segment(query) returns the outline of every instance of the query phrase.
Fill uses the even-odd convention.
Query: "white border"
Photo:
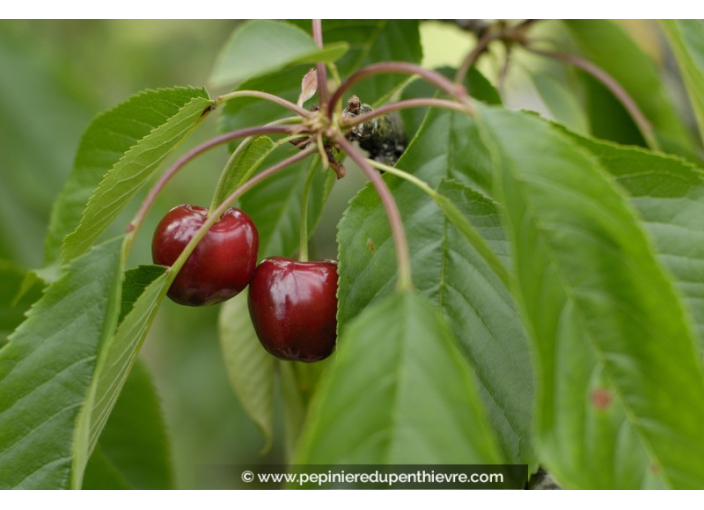
[[[411,14],[420,19],[453,19],[471,13],[472,17],[484,19],[517,19],[555,17],[564,18],[631,18],[635,16],[646,19],[657,18],[689,18],[704,17],[700,2],[677,0],[665,2],[641,2],[634,11],[632,4],[610,0],[593,0],[589,2],[561,2],[541,0],[530,2],[513,0],[497,2],[479,2],[464,4],[460,2],[447,0],[411,3],[407,2],[383,2],[367,0],[357,0],[348,2],[314,1],[303,2],[274,0],[267,2],[242,2],[238,1],[203,3],[175,1],[167,2],[124,0],[117,2],[80,2],[75,0],[55,1],[42,0],[37,2],[4,2],[0,12],[3,18],[16,19],[34,18],[39,19],[206,19],[220,18],[245,19],[276,15],[277,19],[298,18],[313,14],[324,19],[370,17],[391,19],[398,18],[409,18]]]

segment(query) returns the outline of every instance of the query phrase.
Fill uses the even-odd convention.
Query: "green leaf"
[[[438,193],[434,198],[438,206],[442,211],[447,219],[472,247],[505,286],[509,284],[509,276],[506,269],[487,241],[465,216],[471,216],[478,213],[496,219],[498,216],[495,205],[469,187],[456,181],[450,180],[442,180],[438,188]],[[455,203],[461,203],[461,210]]]
[[[122,291],[122,299],[120,315],[118,324],[121,324],[130,311],[131,311],[139,298],[150,285],[158,278],[164,274],[165,270],[164,266],[152,265],[141,265],[136,268],[126,271]]]
[[[537,438],[540,457],[562,485],[569,488],[639,488],[665,485],[675,488],[704,487],[704,399],[704,379],[693,338],[679,294],[658,261],[625,196],[593,157],[558,131],[532,116],[478,106],[482,129],[496,166],[496,185],[510,238],[516,275],[516,290],[531,334],[538,363]]]
[[[527,340],[508,290],[486,259],[447,218],[433,200],[410,183],[385,176],[401,212],[411,254],[413,281],[416,288],[442,310],[478,378],[479,388],[505,457],[513,463],[534,463],[530,433],[532,390],[533,385]],[[477,130],[473,120],[449,112],[430,111],[422,127],[396,166],[426,181],[452,200],[453,207],[479,233],[502,262],[506,263],[508,255],[507,244],[496,208],[491,200],[467,187],[468,175],[479,175],[478,169],[492,171],[451,153],[460,146],[459,133],[465,133],[464,145],[481,147],[481,140],[471,138]],[[339,305],[338,320],[341,328],[372,303],[393,292],[396,275],[396,262],[393,242],[384,211],[375,190],[368,185],[350,204],[338,227],[339,255]]]
[[[119,291],[122,274],[119,270],[121,238],[98,246],[70,264],[63,277],[49,287],[44,295],[32,308],[27,319],[10,338],[10,342],[0,350],[0,487],[5,488],[68,488],[71,475],[75,423],[82,405],[87,396],[100,347],[113,330],[119,311]]]
[[[473,375],[458,350],[451,332],[432,305],[422,297],[409,293],[396,293],[370,307],[342,332],[334,362],[324,375],[313,401],[294,461],[299,464],[484,464],[501,463],[501,458],[475,386]],[[438,432],[438,424],[442,424],[442,432]]]
[[[12,261],[0,260],[0,296],[0,347],[4,344],[8,335],[24,321],[25,314],[32,304],[41,297],[42,286],[38,284],[36,279],[31,281],[28,289],[24,289],[20,298],[27,272]]]
[[[275,359],[264,349],[259,341],[252,325],[248,310],[247,293],[243,292],[223,305],[219,317],[219,332],[221,349],[231,385],[247,413],[261,431],[265,439],[265,450],[269,448],[273,440],[274,426],[274,387]]]
[[[133,488],[123,475],[102,450],[99,444],[97,445],[91,456],[86,469],[85,478],[83,482],[83,488],[87,490],[129,490]]]
[[[688,19],[690,20],[661,20],[668,36],[685,82],[699,127],[700,138],[704,141],[704,20]]]
[[[213,205],[219,205],[232,193],[238,188],[258,169],[269,154],[277,147],[270,138],[263,136],[254,139],[238,151],[240,151],[224,170],[219,180],[213,201]]]
[[[578,143],[598,158],[602,166],[614,176],[619,184],[628,192],[631,205],[637,210],[643,226],[654,242],[654,249],[661,264],[671,273],[697,328],[700,346],[704,352],[704,270],[704,225],[701,220],[704,215],[704,176],[701,170],[681,159],[636,148],[619,146],[582,137],[566,132]]]
[[[59,260],[61,244],[66,236],[78,226],[83,211],[91,195],[100,184],[105,174],[122,158],[125,153],[153,130],[173,116],[194,97],[202,96],[203,92],[194,89],[177,87],[177,88],[142,92],[113,108],[97,116],[83,134],[76,156],[73,169],[54,205],[45,244],[45,265]]]
[[[65,239],[62,248],[63,261],[67,262],[84,253],[119,214],[133,196],[154,174],[160,165],[190,134],[204,117],[212,103],[204,89],[180,88],[145,93],[129,100],[95,120],[84,136],[78,153],[74,170],[58,203],[53,222],[56,233],[48,246],[48,254],[65,232],[75,228]],[[78,226],[74,222],[78,209],[84,206]],[[90,198],[85,206],[85,198],[91,193]]]
[[[451,178],[466,184],[487,196],[491,196],[492,190],[493,169],[489,153],[481,141],[476,121],[468,115],[437,109],[430,109],[424,118],[417,137],[423,141],[412,140],[406,152],[412,152],[413,144],[418,143],[429,150],[427,156],[424,149],[414,156],[427,164],[430,169],[424,178],[436,186],[440,178]],[[500,98],[495,88],[475,69],[470,69],[464,83],[473,98],[487,104],[501,104]],[[421,92],[421,86],[414,83],[405,92],[405,97],[429,97]],[[449,68],[442,68],[441,73],[454,77],[455,71]],[[407,156],[405,161],[416,161]],[[418,87],[417,91],[410,89]]]
[[[87,467],[82,489],[133,489],[160,490],[173,488],[173,476],[170,461],[170,453],[165,424],[161,413],[160,402],[149,373],[144,365],[138,362],[133,368],[118,399]]]
[[[646,117],[653,125],[658,139],[665,150],[687,155],[692,152],[692,142],[690,134],[679,117],[663,85],[664,81],[658,69],[650,58],[619,25],[609,20],[565,20],[564,22],[586,58],[611,75],[628,93],[638,105]],[[593,108],[592,111],[598,112],[604,120],[602,124],[608,125],[608,114],[613,109]],[[615,141],[628,142],[617,138]]]
[[[209,81],[216,87],[238,84],[246,80],[265,75],[294,64],[311,64],[317,62],[334,62],[346,52],[348,47],[346,43],[331,44],[326,40],[326,48],[320,49],[308,34],[291,24],[279,21],[267,20],[256,20],[244,23],[235,30],[223,49]]]
[[[72,482],[73,489],[81,486],[80,476],[95,446],[135,362],[139,351],[160,303],[167,291],[168,275],[162,266],[141,266],[127,273],[123,286],[126,298],[122,305],[122,311],[129,310],[115,332],[102,344],[91,383],[91,388],[76,426],[73,467],[74,475]]]
[[[589,134],[589,121],[582,107],[573,93],[559,80],[550,74],[544,73],[536,73],[531,75],[533,83],[541,98],[548,108],[555,119],[577,133],[584,134]]]
[[[589,124],[589,134],[595,137],[616,142],[625,145],[646,146],[647,144],[641,132],[629,113],[617,98],[604,85],[587,73],[578,71],[577,75],[584,84],[585,108]]]

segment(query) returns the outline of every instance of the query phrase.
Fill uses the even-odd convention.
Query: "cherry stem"
[[[327,73],[325,64],[321,62],[316,62],[316,68],[319,104],[324,105],[328,103],[329,93],[327,79]],[[323,44],[322,20],[318,19],[312,19],[312,34],[315,42],[322,50]]]
[[[236,91],[219,96],[215,100],[214,106],[216,107],[235,98],[246,97],[250,97],[262,99],[275,103],[296,113],[300,116],[306,119],[312,117],[312,113],[297,105],[275,95],[260,91],[244,90]]]
[[[452,101],[434,98],[418,98],[412,99],[404,100],[382,106],[368,113],[346,119],[342,121],[342,128],[351,128],[366,122],[374,118],[391,112],[409,108],[424,107],[434,107],[443,108],[472,115],[474,112],[465,105]]]
[[[250,179],[232,193],[213,211],[209,215],[206,220],[196,232],[172,266],[170,270],[169,283],[173,281],[197,245],[202,239],[210,228],[214,225],[231,205],[234,202],[253,187],[279,172],[304,159],[317,150],[313,145],[304,150],[268,168]]]
[[[372,183],[379,195],[387,215],[395,245],[398,269],[397,289],[401,291],[413,289],[412,280],[410,254],[408,244],[399,210],[391,192],[378,171],[374,169],[363,155],[343,136],[339,135],[334,140],[360,168],[367,176]]]
[[[403,62],[385,62],[370,65],[360,69],[345,79],[335,91],[328,104],[328,112],[334,111],[334,107],[342,98],[345,92],[349,90],[353,85],[366,78],[380,74],[394,73],[403,74],[416,75],[452,96],[458,101],[473,111],[471,99],[467,94],[465,88],[460,84],[454,83],[442,75],[436,72],[411,63]]]
[[[659,150],[659,145],[653,131],[651,123],[628,93],[610,74],[591,62],[576,55],[561,52],[542,50],[528,46],[524,46],[526,50],[538,55],[562,61],[570,64],[586,72],[607,87],[610,91],[619,101],[628,112],[640,131],[648,146],[653,150]]]
[[[315,175],[318,170],[317,166],[319,159],[317,155],[313,160],[309,168],[303,190],[301,202],[300,223],[299,254],[299,261],[308,262],[308,204],[310,191]]]
[[[289,133],[291,128],[284,126],[260,126],[258,127],[246,128],[237,130],[221,135],[203,143],[190,151],[177,160],[159,179],[154,185],[141,205],[137,213],[127,228],[128,234],[134,238],[139,230],[145,218],[157,197],[172,177],[178,173],[185,165],[200,155],[214,148],[239,138],[259,135]],[[128,243],[128,250],[132,243],[131,239]]]

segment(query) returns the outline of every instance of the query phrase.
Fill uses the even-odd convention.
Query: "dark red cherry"
[[[258,233],[252,220],[241,210],[230,208],[222,216],[209,230],[190,255],[169,289],[168,296],[177,303],[190,306],[201,306],[219,303],[236,295],[247,286],[255,270],[258,250]],[[191,205],[180,205],[169,211],[156,228],[152,244],[153,261],[157,264],[171,266],[207,218],[208,209]]]
[[[272,257],[261,262],[256,270],[249,287],[249,311],[257,336],[267,351],[281,359],[310,362],[321,360],[329,356],[333,351],[336,339],[337,288],[338,278],[336,261],[303,262],[279,257]]]

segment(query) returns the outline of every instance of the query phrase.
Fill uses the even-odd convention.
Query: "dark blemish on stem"
[[[376,248],[374,241],[370,238],[368,238],[367,241],[367,245],[370,251],[373,253],[375,252]]]
[[[211,104],[204,109],[201,115],[201,117],[203,117],[207,115],[214,110],[215,110],[215,106],[213,101]]]

